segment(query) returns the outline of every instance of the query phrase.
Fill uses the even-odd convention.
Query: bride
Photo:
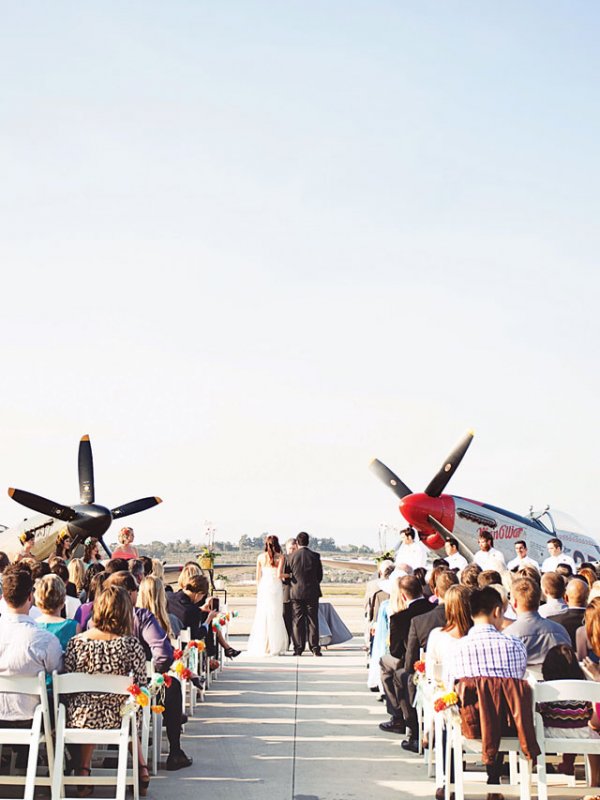
[[[284,558],[277,536],[271,535],[266,537],[264,552],[258,556],[256,569],[257,595],[256,612],[248,644],[247,653],[252,656],[274,656],[284,654],[288,647],[288,639],[283,617],[283,583],[282,585]]]

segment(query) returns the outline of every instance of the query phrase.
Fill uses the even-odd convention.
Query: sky
[[[92,3],[0,2],[0,264],[3,280],[0,415],[0,482],[68,503],[77,502],[77,444],[88,433],[94,449],[97,501],[110,507],[147,495],[161,495],[164,504],[130,519],[140,541],[200,540],[207,520],[222,540],[277,532],[283,539],[301,530],[347,543],[376,545],[379,526],[401,524],[396,498],[367,470],[373,456],[387,463],[415,492],[424,488],[458,439],[472,427],[477,437],[447,491],[522,512],[548,504],[566,510],[598,535],[596,479],[599,473],[598,373],[600,216],[598,8],[587,2],[276,2],[184,0]],[[1,492],[0,522],[11,525],[23,517],[23,510]]]

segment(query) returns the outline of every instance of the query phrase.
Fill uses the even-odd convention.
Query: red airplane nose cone
[[[452,532],[454,524],[454,514],[455,510],[453,498],[448,495],[442,495],[438,497],[431,497],[423,493],[416,493],[406,496],[400,503],[400,511],[404,518],[424,536],[421,537],[427,545],[433,549],[439,549],[443,547],[444,539],[428,520],[430,514],[449,531]]]

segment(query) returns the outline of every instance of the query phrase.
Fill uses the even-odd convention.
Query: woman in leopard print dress
[[[94,627],[70,640],[65,655],[65,668],[67,672],[77,672],[95,674],[132,675],[132,681],[140,685],[146,683],[146,658],[142,647],[138,640],[131,635],[133,627],[133,609],[129,595],[122,587],[112,586],[104,590],[95,601],[93,612]],[[123,697],[98,693],[79,693],[66,696],[66,723],[68,727],[100,729],[121,727]],[[93,745],[81,745],[80,773],[89,775]],[[146,766],[140,754],[140,791],[144,794],[149,782]],[[79,797],[91,793],[91,787],[83,787],[78,791]]]

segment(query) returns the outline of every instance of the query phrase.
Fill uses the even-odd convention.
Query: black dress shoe
[[[321,651],[319,650],[314,650],[313,652],[313,656],[321,657],[323,655]]]
[[[192,758],[188,757],[182,750],[175,754],[167,756],[166,769],[169,771],[174,771],[191,766],[193,762]]]
[[[419,750],[418,741],[417,739],[410,738],[401,742],[401,745],[404,750],[418,754]]]
[[[380,722],[379,727],[382,731],[405,735],[406,729],[404,722],[392,719],[387,722],[381,723]]]

